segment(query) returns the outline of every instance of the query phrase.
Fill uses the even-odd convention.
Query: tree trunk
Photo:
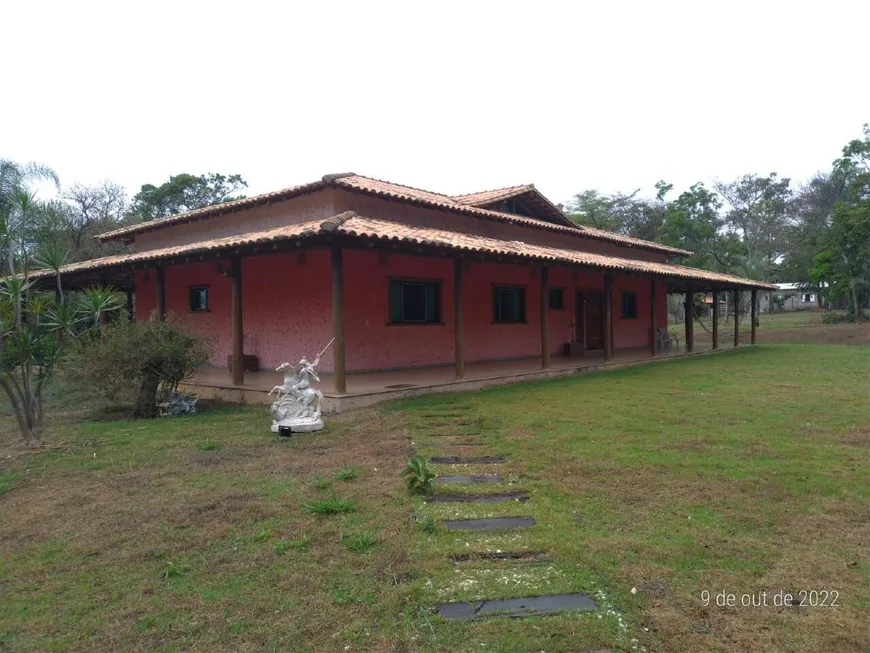
[[[856,323],[861,323],[861,316],[856,285],[853,279],[851,283],[850,287],[855,315],[855,319]]]
[[[142,379],[137,396],[134,410],[133,417],[140,418],[149,418],[156,417],[158,413],[157,408],[157,393],[159,386],[159,378],[149,374]]]

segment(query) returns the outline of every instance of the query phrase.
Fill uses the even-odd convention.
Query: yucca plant
[[[33,281],[19,275],[0,280],[0,386],[8,398],[19,426],[21,436],[27,445],[34,446],[41,444],[44,413],[43,392],[46,385],[52,379],[55,368],[66,352],[68,345],[91,330],[100,318],[90,313],[91,303],[76,300],[74,309],[58,304],[51,293],[37,292]],[[101,304],[102,310],[115,310],[111,305]],[[63,332],[69,337],[59,337]]]
[[[411,494],[418,495],[426,494],[430,492],[436,475],[431,469],[423,456],[414,456],[409,461],[407,466],[400,476],[404,478],[406,486]]]

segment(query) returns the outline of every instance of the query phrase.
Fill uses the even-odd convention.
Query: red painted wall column
[[[231,264],[231,313],[232,335],[232,353],[233,359],[232,380],[234,385],[243,385],[245,368],[244,361],[244,349],[242,289],[242,259],[238,256],[233,256]]]
[[[166,313],[165,290],[165,271],[162,266],[158,266],[155,270],[156,307],[155,308],[158,321],[163,321]]]
[[[549,268],[545,265],[540,267],[540,319],[541,337],[541,369],[548,369],[550,366],[549,324],[548,316],[549,316],[548,306],[549,292]]]
[[[454,340],[455,362],[455,376],[456,380],[461,380],[465,378],[464,337],[463,328],[463,260],[458,258],[454,260]]]
[[[685,329],[686,353],[692,353],[694,348],[694,308],[693,297],[694,293],[692,284],[689,284],[686,291],[685,310]]]
[[[341,247],[332,247],[331,258],[332,284],[332,312],[334,341],[333,345],[334,375],[334,389],[337,394],[346,394],[345,333],[344,294],[343,260]]]

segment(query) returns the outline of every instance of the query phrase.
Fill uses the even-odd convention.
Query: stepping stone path
[[[531,597],[446,603],[437,606],[438,615],[447,620],[470,621],[492,616],[521,617],[569,611],[594,611],[598,606],[587,594],[572,593]],[[448,423],[430,424],[438,427],[451,426],[452,433],[428,433],[428,437],[439,438],[439,444],[449,447],[483,447],[485,443],[478,441],[486,436],[482,433],[456,433],[464,426],[477,426],[479,431],[495,428],[484,424],[484,420],[471,420],[463,413],[471,407],[445,407],[444,412],[423,414],[430,419],[454,419]],[[444,525],[450,531],[495,531],[534,528],[537,520],[528,516],[442,520]],[[546,551],[500,551],[449,554],[447,558],[456,564],[473,561],[489,561],[522,564],[553,561]],[[457,502],[462,503],[503,503],[528,501],[530,497],[525,491],[517,490],[499,493],[436,493],[427,498],[427,503]],[[429,462],[433,464],[503,464],[506,458],[500,456],[469,456],[443,455],[430,457]],[[473,474],[469,475],[445,475],[436,477],[435,484],[501,483],[505,480],[500,474]],[[460,441],[448,442],[445,438],[452,438]]]
[[[437,484],[450,484],[483,483],[499,483],[504,480],[502,476],[491,474],[484,475],[464,475],[442,476],[436,477],[435,482]]]
[[[458,456],[442,456],[430,458],[429,462],[435,464],[494,464],[506,462],[504,457],[472,457],[462,458]]]
[[[481,503],[492,503],[516,501],[523,502],[529,500],[529,495],[524,492],[518,491],[517,492],[497,493],[483,493],[477,494],[461,493],[441,493],[432,495],[427,499],[427,503],[452,502]]]
[[[511,599],[489,600],[472,603],[465,602],[459,603],[448,603],[439,605],[437,609],[442,617],[449,620],[474,620],[489,615],[499,614],[503,616],[514,617],[526,616],[574,610],[595,610],[598,606],[585,594],[578,593]]]
[[[443,523],[448,530],[506,530],[524,528],[530,528],[536,525],[536,519],[529,517],[496,517],[492,518],[465,519],[449,520],[444,520]]]

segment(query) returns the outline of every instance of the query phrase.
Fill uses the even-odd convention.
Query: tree
[[[9,271],[11,275],[15,274],[17,267],[27,269],[35,229],[36,217],[41,209],[34,192],[27,186],[31,181],[46,180],[59,184],[55,172],[44,165],[34,163],[22,164],[0,158],[0,269]]]
[[[824,238],[832,223],[834,207],[846,198],[846,184],[843,175],[828,172],[818,174],[798,190],[792,202],[791,219],[785,237],[786,242],[784,255],[779,267],[781,279],[814,286],[809,271],[814,266],[813,259],[824,247]]]
[[[133,198],[130,210],[131,216],[147,221],[178,214],[212,205],[245,198],[237,193],[248,185],[239,174],[226,176],[221,174],[213,173],[198,176],[185,173],[170,177],[169,181],[157,186],[150,184],[143,185],[140,190]]]
[[[617,193],[610,195],[602,195],[596,190],[587,190],[577,194],[568,204],[568,217],[578,224],[647,240],[656,240],[664,217],[664,206],[660,199],[652,200],[637,197],[639,189],[630,194]]]
[[[851,298],[851,311],[858,321],[862,316],[860,301],[861,290],[870,286],[870,126],[864,124],[863,139],[854,139],[844,147],[842,157],[834,162],[834,175],[840,177],[845,186],[845,197],[834,205],[830,227],[822,239],[823,248],[814,259],[810,274],[814,282],[818,283],[823,294],[834,302],[845,295]]]

